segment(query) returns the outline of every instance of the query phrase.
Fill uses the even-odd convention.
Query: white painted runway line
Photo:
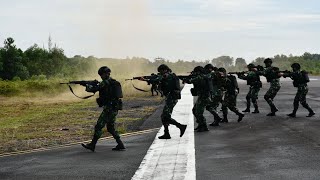
[[[180,130],[174,126],[170,124],[169,128],[171,139],[165,140],[158,139],[158,136],[162,135],[164,128],[162,127],[159,131],[153,143],[150,147],[147,153],[135,174],[132,178],[132,180],[148,180],[152,179],[157,180],[196,180],[195,161],[194,132],[194,121],[192,112],[193,102],[193,98],[189,90],[194,86],[186,84],[183,89],[181,93],[182,97],[178,102],[173,111],[172,117],[180,123],[188,125],[184,136],[180,138]]]

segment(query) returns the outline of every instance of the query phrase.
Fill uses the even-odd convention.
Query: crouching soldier
[[[160,86],[164,96],[165,96],[165,105],[162,113],[161,116],[162,123],[164,127],[164,135],[157,137],[160,139],[171,139],[168,126],[171,124],[175,125],[176,127],[180,129],[180,137],[182,137],[186,129],[187,125],[179,124],[176,120],[171,117],[173,110],[174,106],[178,103],[178,99],[181,99],[181,94],[179,78],[175,75],[167,65],[163,64],[158,67],[158,71],[160,74],[158,78],[151,80],[150,80],[152,84],[154,80],[159,82],[161,86]]]
[[[309,81],[308,73],[305,71],[301,71],[301,67],[299,63],[294,63],[290,66],[292,67],[292,72],[282,73],[280,74],[284,77],[290,77],[293,81],[293,86],[296,87],[297,87],[297,91],[296,95],[294,99],[293,106],[294,108],[291,114],[286,114],[291,117],[296,117],[296,113],[298,109],[299,105],[299,103],[310,112],[309,113],[306,117],[311,117],[316,114],[315,113],[307,103],[306,100],[306,96],[308,92],[308,86],[307,84]]]
[[[115,129],[115,124],[116,118],[118,111],[122,109],[122,103],[121,98],[123,97],[122,93],[121,84],[115,80],[110,77],[111,70],[108,67],[104,66],[98,70],[98,74],[99,74],[102,80],[97,86],[87,85],[86,87],[86,91],[91,92],[95,92],[99,91],[99,98],[97,98],[97,102],[99,106],[104,108],[95,126],[93,138],[91,142],[87,144],[82,144],[83,147],[90,150],[94,152],[97,141],[101,137],[102,133],[102,129],[106,124],[108,132],[113,136],[117,143],[117,147],[111,149],[116,151],[125,150],[125,147],[118,133]]]

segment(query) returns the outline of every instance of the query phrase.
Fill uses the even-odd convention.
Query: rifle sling
[[[75,94],[71,86],[69,85],[71,84],[68,84],[70,91],[77,97],[81,99],[87,99],[95,95],[95,93],[94,93],[91,95],[83,97],[80,97]]]
[[[138,88],[134,85],[132,81],[131,82],[132,86],[137,90],[144,92],[149,92],[149,91]]]

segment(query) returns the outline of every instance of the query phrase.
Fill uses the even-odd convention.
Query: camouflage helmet
[[[171,70],[167,65],[163,64],[162,64],[158,67],[157,71],[158,70],[159,73],[162,69],[163,70],[171,71]]]
[[[209,69],[214,69],[214,66],[212,64],[208,64],[203,67],[208,70]]]
[[[204,69],[205,70],[202,66],[196,66],[193,70],[193,72],[204,73]]]
[[[98,73],[100,75],[102,75],[104,73],[110,73],[111,71],[111,69],[106,66],[103,66],[99,68]]]
[[[254,68],[256,66],[252,63],[251,63],[247,65],[247,68]]]
[[[272,63],[272,59],[268,58],[267,57],[264,61],[264,63]]]
[[[290,66],[293,68],[300,69],[301,67],[299,63],[294,63]]]
[[[221,67],[217,69],[219,70],[217,71],[221,72],[226,73],[226,69],[222,67]]]

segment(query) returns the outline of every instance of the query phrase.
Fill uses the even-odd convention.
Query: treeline
[[[145,58],[135,57],[122,59],[104,58],[97,58],[90,56],[86,58],[79,55],[77,55],[71,58],[66,57],[63,49],[56,46],[51,47],[51,39],[49,38],[48,49],[42,48],[35,44],[24,51],[23,51],[14,44],[14,38],[7,38],[4,42],[4,46],[0,48],[0,78],[3,80],[22,80],[42,78],[57,78],[72,79],[84,77],[88,77],[89,78],[97,76],[96,72],[99,66],[106,65],[112,69],[112,74],[114,77],[123,78],[134,75],[148,74],[156,71],[158,66],[163,63],[169,65],[175,73],[188,73],[197,65],[203,66],[206,64],[211,63],[215,66],[220,67],[224,67],[229,71],[239,71],[246,70],[246,60],[242,58],[235,58],[228,56],[222,56],[209,60],[198,62],[200,61],[167,60],[163,58],[156,58],[155,60],[151,61]],[[281,70],[290,69],[290,65],[294,62],[297,62],[301,64],[303,69],[308,71],[312,74],[320,74],[320,54],[311,54],[307,52],[300,56],[295,56],[277,55],[273,57],[274,65],[279,67]],[[264,62],[265,57],[259,57],[252,61],[254,64],[264,65],[263,60]]]
[[[67,58],[64,53],[64,50],[55,46],[51,48],[47,49],[41,48],[36,44],[23,51],[14,44],[14,38],[7,38],[4,42],[4,47],[0,47],[0,78],[4,80],[24,80],[32,78],[37,78],[38,76],[47,78],[56,77],[75,77],[83,75],[87,73],[92,70],[95,66],[94,58],[92,57],[85,58],[80,56],[76,56],[72,58]]]

